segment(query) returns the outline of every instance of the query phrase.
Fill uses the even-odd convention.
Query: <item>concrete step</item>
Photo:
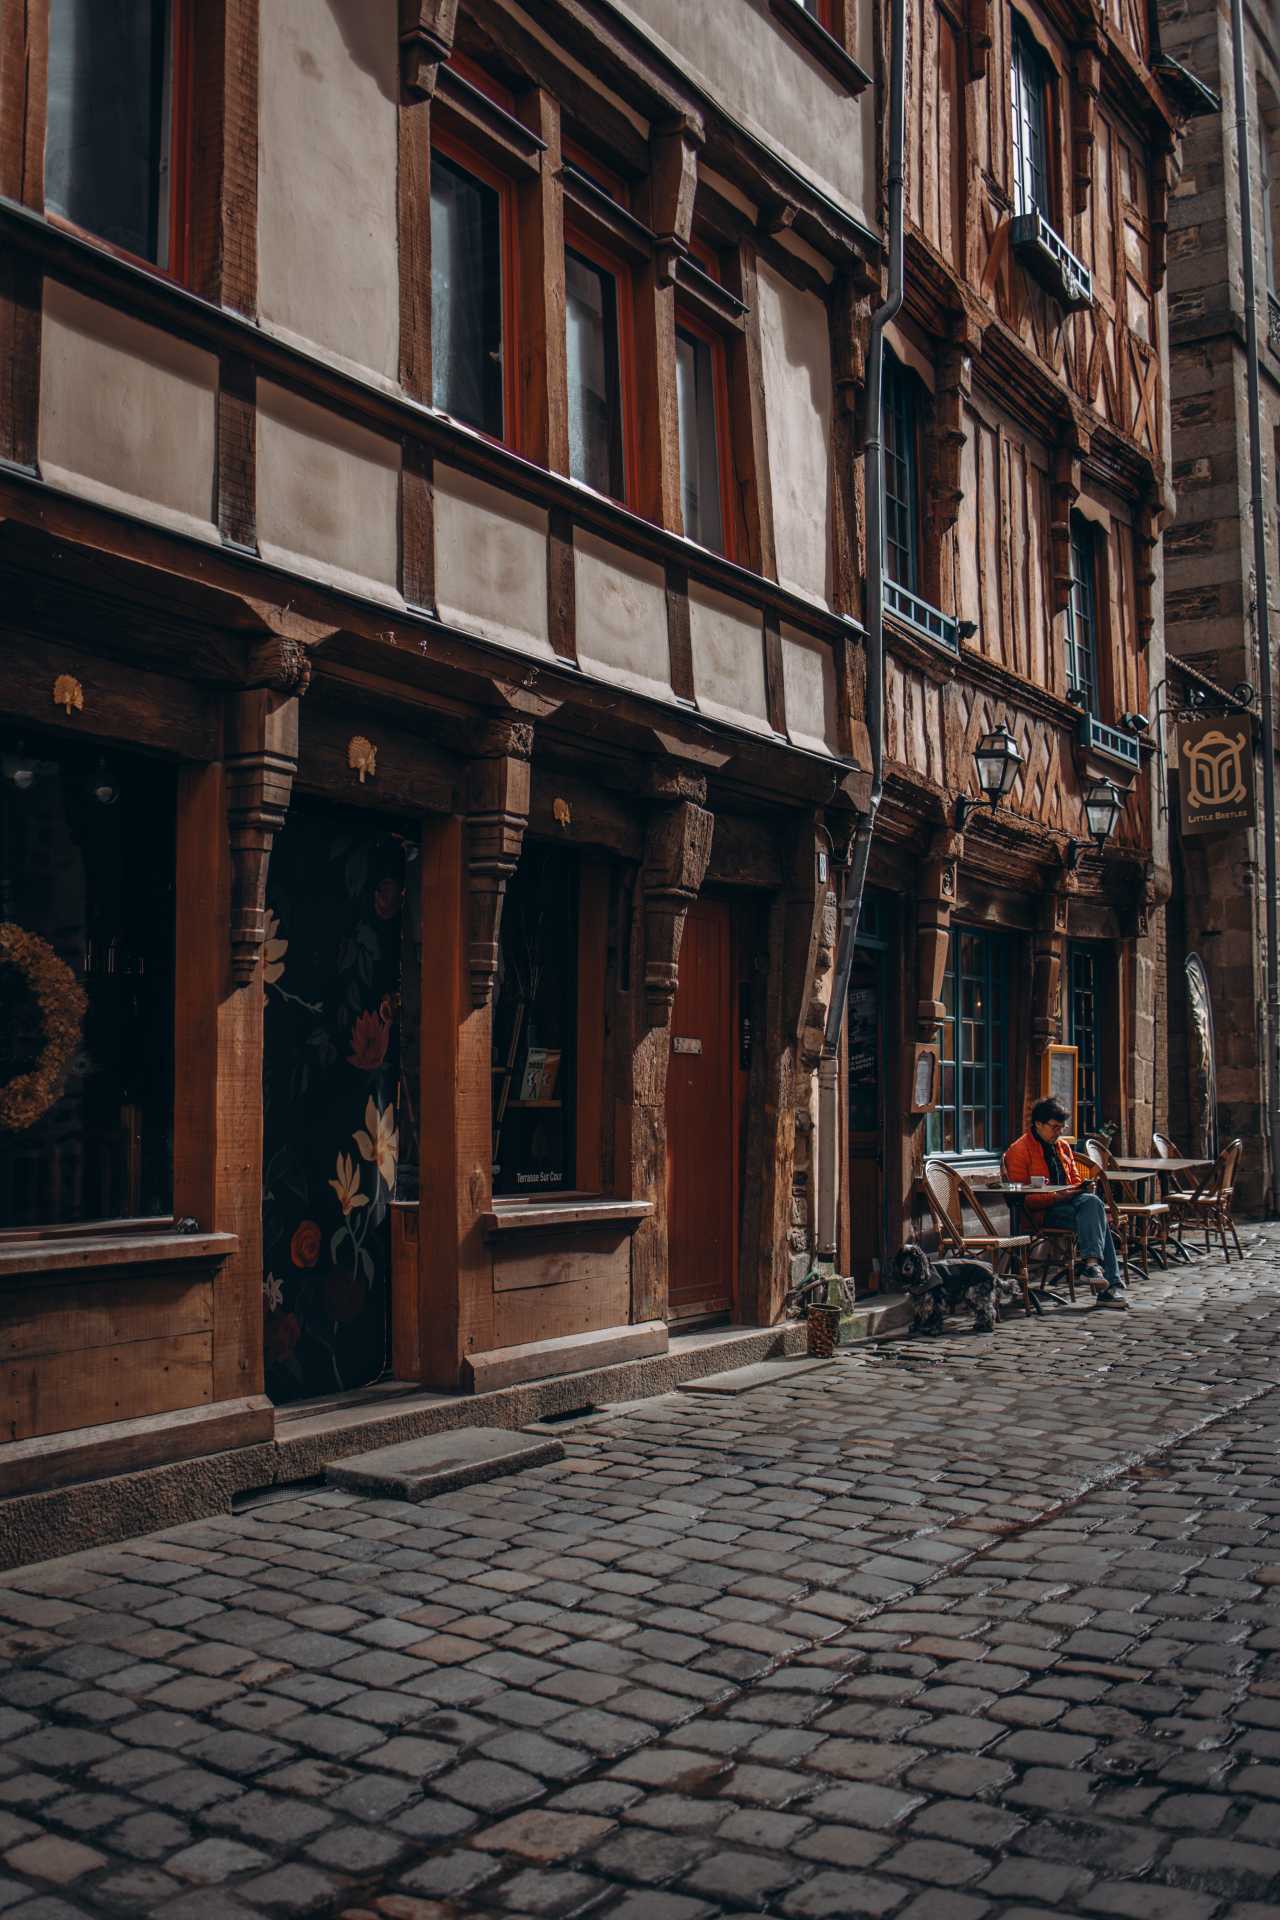
[[[735,1395],[763,1387],[784,1385],[798,1377],[834,1364],[834,1360],[798,1357],[767,1360],[703,1377],[680,1382],[677,1391],[689,1393]]]
[[[408,1441],[326,1465],[326,1484],[345,1491],[417,1503],[463,1487],[562,1459],[565,1451],[562,1442],[501,1429],[467,1428]]]

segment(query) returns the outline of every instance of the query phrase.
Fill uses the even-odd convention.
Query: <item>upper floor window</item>
[[[727,382],[723,342],[711,333],[682,318],[676,331],[676,373],[682,517],[686,537],[719,552],[727,552],[727,518],[724,502]]]
[[[886,352],[884,361],[883,416],[885,489],[884,564],[890,579],[913,594],[917,591],[919,570],[918,510],[919,488],[919,419],[918,388],[915,379],[890,352]]]
[[[1071,586],[1068,607],[1066,655],[1066,677],[1068,694],[1075,696],[1083,711],[1094,716],[1098,711],[1098,571],[1097,530],[1079,514],[1073,514],[1071,520]]]
[[[618,500],[626,499],[626,450],[624,434],[623,337],[628,318],[627,299],[628,278],[625,267],[576,236],[566,250],[566,331],[568,386],[569,463],[571,476]]]
[[[509,189],[500,177],[437,147],[431,155],[432,402],[455,418],[496,438],[511,437],[506,403],[504,317],[509,291]]]
[[[1025,23],[1015,14],[1012,19],[1012,110],[1015,213],[1022,214],[1040,212],[1051,222],[1054,218],[1049,140],[1049,104],[1051,96],[1051,77],[1048,59]]]
[[[187,270],[191,111],[190,0],[50,0],[45,187],[46,209],[118,249],[180,278]]]

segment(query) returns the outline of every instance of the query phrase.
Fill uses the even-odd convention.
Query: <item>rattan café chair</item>
[[[944,1249],[963,1256],[989,1259],[996,1275],[1006,1270],[1018,1283],[1026,1313],[1043,1311],[1030,1291],[1028,1260],[1031,1238],[1030,1234],[999,1234],[971,1186],[955,1169],[940,1161],[929,1161],[924,1170],[925,1197]],[[981,1230],[970,1234],[965,1227],[966,1208],[978,1220]]]
[[[1153,1252],[1164,1267],[1168,1265],[1165,1244],[1169,1230],[1170,1208],[1166,1202],[1138,1202],[1116,1198],[1111,1177],[1121,1173],[1110,1150],[1097,1139],[1091,1138],[1086,1143],[1086,1156],[1098,1170],[1103,1199],[1112,1226],[1119,1240],[1122,1266],[1131,1265],[1131,1251],[1136,1251],[1136,1262],[1146,1279],[1150,1277],[1149,1259]]]
[[[1051,1292],[1053,1283],[1065,1278],[1070,1299],[1074,1303],[1076,1299],[1075,1287],[1078,1253],[1076,1236],[1073,1228],[1051,1227],[1039,1223],[1029,1207],[1019,1203],[1015,1211],[1011,1203],[1010,1225],[1016,1219],[1026,1224],[1031,1241],[1028,1257],[1029,1269],[1040,1276],[1033,1284],[1039,1293]],[[1006,1155],[1001,1157],[1001,1175],[1004,1180],[1011,1181]]]
[[[1210,1232],[1216,1233],[1220,1240],[1225,1260],[1229,1263],[1231,1254],[1226,1235],[1230,1233],[1237,1255],[1243,1259],[1243,1251],[1232,1217],[1234,1185],[1243,1146],[1241,1138],[1234,1138],[1219,1153],[1212,1173],[1189,1198],[1187,1215],[1204,1228],[1206,1254],[1210,1249]]]

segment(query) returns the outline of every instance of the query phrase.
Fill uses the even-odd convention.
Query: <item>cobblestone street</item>
[[[0,1912],[9,1920],[143,1913],[183,1920],[302,1914],[423,1920],[454,1913],[685,1920],[720,1913],[967,1920],[1046,1913],[1153,1920],[1263,1920],[1280,1908],[1280,1233],[1249,1228],[1244,1263],[1196,1266],[1138,1284],[1129,1316],[1070,1310],[972,1336],[854,1351],[827,1369],[737,1397],[678,1392],[565,1427],[566,1460],[413,1508],[320,1490],[14,1574],[0,1595]]]

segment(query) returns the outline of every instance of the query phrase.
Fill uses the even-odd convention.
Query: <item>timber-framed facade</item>
[[[505,0],[220,0],[169,7],[159,170],[150,185],[95,172],[94,8],[6,2],[0,14],[0,468],[6,920],[55,971],[20,980],[14,1084],[69,1032],[61,1078],[5,1146],[0,1271],[6,1344],[0,1490],[19,1495],[267,1441],[282,1405],[388,1378],[456,1392],[504,1384],[661,1347],[669,1319],[774,1324],[806,1241],[807,1060],[830,938],[835,849],[865,796],[853,416],[837,404],[881,251],[863,193],[872,146],[869,22],[752,10],[749,63],[716,21],[683,44],[682,9],[573,0],[531,14]]]

